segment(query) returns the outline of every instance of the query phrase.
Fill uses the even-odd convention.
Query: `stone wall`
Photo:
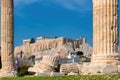
[[[60,67],[60,73],[62,73],[67,74],[71,72],[78,73],[79,73],[79,66],[78,68],[79,64],[77,63],[73,63],[75,64],[71,63],[69,64],[62,64]]]
[[[26,54],[28,54],[28,56],[32,54],[33,53],[40,52],[38,51],[48,50],[52,48],[55,48],[59,46],[62,46],[68,42],[71,42],[74,46],[76,48],[80,46],[78,45],[85,44],[86,43],[86,39],[82,39],[74,40],[66,38],[61,37],[59,38],[51,38],[41,37],[37,38],[38,39],[34,42],[36,43],[30,43],[31,41],[31,39],[23,40],[23,45],[15,47],[15,51],[14,52],[16,57],[16,54],[20,53],[21,51],[25,53]]]

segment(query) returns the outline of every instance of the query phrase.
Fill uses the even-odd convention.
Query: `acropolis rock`
[[[86,43],[87,44],[83,44],[78,47],[80,48],[76,48],[75,52],[76,51],[77,52],[82,51],[84,54],[84,56],[91,57],[92,53],[93,53],[93,49],[90,45]]]
[[[15,47],[15,51],[14,52],[16,56],[18,52],[19,53],[22,51],[26,54],[30,55],[37,52],[47,50],[61,46],[62,46],[67,43],[70,42],[73,44],[73,47],[79,47],[79,45],[84,44],[86,44],[86,39],[85,38],[77,40],[75,40],[67,38],[62,37],[58,38],[54,38],[42,37],[38,37],[36,41],[34,42],[36,43],[30,43],[31,41],[31,39],[23,40],[23,45]]]
[[[38,37],[36,41],[32,41],[35,43],[31,43],[31,39],[23,40],[23,45],[15,47],[15,57],[19,58],[19,64],[20,66],[27,65],[32,66],[35,63],[30,61],[31,60],[28,60],[29,57],[34,56],[35,56],[35,59],[40,59],[38,58],[45,56],[43,55],[47,55],[57,53],[61,54],[65,56],[66,56],[70,53],[75,53],[80,51],[84,53],[83,55],[88,56],[90,57],[92,53],[92,47],[90,47],[87,43],[86,39],[84,38],[75,40],[67,38],[62,37],[58,38],[41,37],[40,37]],[[33,63],[33,64],[29,64],[29,63]]]
[[[14,12],[13,8],[14,4],[13,5],[13,0],[1,0],[1,11],[2,9],[1,14],[1,47],[2,45],[1,50],[1,55],[2,69],[0,71],[0,77],[10,76],[14,76],[12,72],[14,68],[13,69],[14,51],[14,22],[13,18],[14,20],[13,12]]]

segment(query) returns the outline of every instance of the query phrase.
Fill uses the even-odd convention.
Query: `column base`
[[[80,74],[87,75],[98,75],[111,74],[116,74],[120,72],[120,65],[114,64],[106,64],[102,63],[104,64],[100,63],[102,64],[96,63],[98,64],[94,63],[86,63],[88,64],[84,63],[82,67],[80,72],[82,73]],[[119,63],[120,63],[120,62],[119,61]]]
[[[120,56],[118,55],[93,55],[92,58],[91,63],[96,64],[94,63],[101,64],[119,64],[120,62]]]
[[[0,72],[0,77],[15,77],[14,72],[15,71],[7,72],[1,69]]]
[[[91,62],[86,64],[86,63],[83,64],[83,68],[81,70],[82,73],[85,74],[110,74],[119,73],[120,71],[120,59],[119,55],[93,55],[92,58]]]

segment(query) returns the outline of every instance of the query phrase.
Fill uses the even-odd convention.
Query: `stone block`
[[[107,74],[118,73],[118,66],[116,65],[105,65],[107,66],[103,67],[101,72],[103,73],[101,74]]]
[[[50,76],[65,76],[63,73],[53,72],[51,72]]]

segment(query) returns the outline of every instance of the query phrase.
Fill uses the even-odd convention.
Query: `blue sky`
[[[75,39],[85,37],[90,45],[92,45],[92,0],[14,0],[15,2],[15,12],[14,10],[15,18],[15,46],[20,45],[22,44],[22,40],[31,38],[35,38],[39,36],[49,36],[53,37],[58,36],[58,37],[62,36]]]

